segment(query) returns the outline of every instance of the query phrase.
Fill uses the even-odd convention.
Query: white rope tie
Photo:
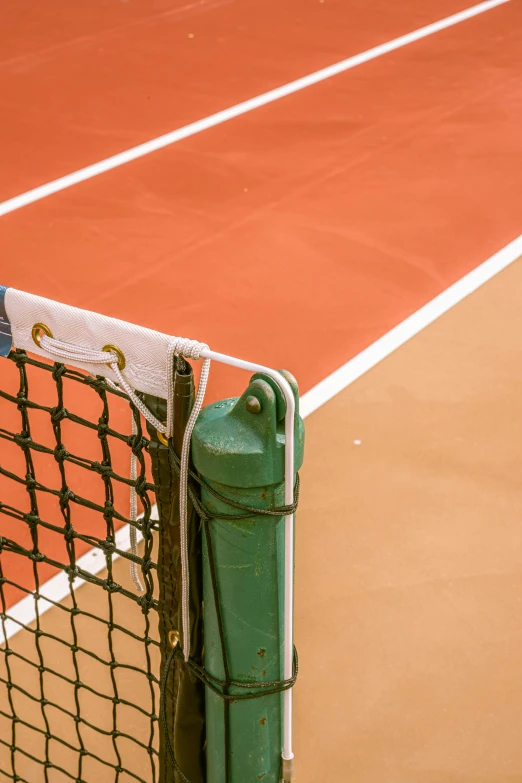
[[[180,516],[180,540],[182,575],[182,622],[183,652],[185,661],[188,661],[190,652],[190,583],[187,525],[187,492],[190,448],[192,432],[202,407],[210,370],[210,359],[206,358],[203,361],[198,388],[194,405],[186,427],[183,440],[180,464],[180,496],[179,500]]]
[[[201,352],[209,347],[206,344],[184,338],[172,337],[167,348],[167,423],[160,422],[151,412],[128,383],[118,365],[119,357],[115,352],[79,347],[41,334],[40,345],[45,351],[67,362],[105,365],[109,365],[117,379],[117,384],[107,379],[110,385],[125,392],[135,406],[149,423],[168,438],[172,437],[174,421],[174,357],[179,355],[196,360],[201,359]],[[203,404],[210,368],[210,359],[204,358],[196,398],[185,429],[180,460],[180,491],[179,495],[181,566],[182,576],[182,629],[184,658],[188,661],[190,650],[190,580],[187,525],[187,498],[190,449],[192,432]],[[137,478],[137,456],[132,452],[131,457],[130,478],[133,483],[130,489],[130,522],[137,523],[137,497],[135,485]],[[138,592],[143,592],[144,588],[140,580],[136,563],[131,560],[130,571],[132,580]],[[138,553],[136,524],[130,524],[130,541],[132,554],[137,557]],[[132,415],[132,435],[137,435],[137,425]]]
[[[179,501],[180,523],[180,547],[182,579],[182,588],[181,607],[183,651],[185,660],[188,661],[190,652],[190,571],[189,567],[187,503],[188,489],[188,476],[191,438],[194,427],[202,407],[210,370],[210,359],[203,359],[199,383],[194,405],[186,425],[183,440],[180,461],[180,486]],[[174,392],[174,357],[180,355],[186,358],[199,359],[203,350],[209,347],[205,344],[181,338],[172,338],[167,351],[168,392],[166,434],[169,438],[173,436]]]

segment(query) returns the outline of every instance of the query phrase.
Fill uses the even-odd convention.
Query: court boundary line
[[[0,203],[0,217],[81,183],[204,131],[257,109],[352,69],[360,65],[473,18],[483,13],[511,2],[513,0],[485,0],[485,1],[437,21],[331,65],[274,89],[148,141],[6,200]]]
[[[459,280],[328,376],[307,392],[300,399],[300,412],[303,418],[307,417],[349,386],[446,313],[522,256],[522,234]],[[21,624],[28,625],[36,620],[34,595],[30,594],[7,609],[6,630],[7,641],[23,629]],[[45,613],[54,606],[45,598],[58,603],[70,595],[69,578],[64,572],[59,572],[44,583],[41,588],[42,597],[39,601],[39,616]],[[92,548],[78,559],[78,566],[94,576],[106,567],[106,559],[101,551]],[[122,551],[130,551],[129,527],[125,526],[116,532],[116,547]],[[84,584],[84,579],[76,578],[73,590]],[[0,626],[0,645],[6,641]],[[152,516],[157,520],[157,507],[153,506]],[[138,530],[139,541],[143,538]],[[120,557],[116,552],[113,559]]]
[[[307,417],[389,356],[399,348],[514,262],[522,257],[522,234],[510,243],[434,298],[313,387],[300,398],[300,411],[303,418]]]

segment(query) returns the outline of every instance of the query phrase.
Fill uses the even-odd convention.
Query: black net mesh
[[[158,718],[160,666],[155,522],[153,518],[154,488],[149,471],[150,442],[144,434],[139,414],[133,409],[138,434],[132,437],[128,400],[100,378],[90,377],[59,364],[46,364],[17,349],[2,364],[3,378],[0,393],[0,778],[27,783],[134,781],[154,783],[160,779]],[[128,467],[131,451],[138,459],[138,476],[135,486],[143,515],[136,525],[142,538],[138,557],[131,554],[124,543],[127,532],[130,481]],[[128,574],[131,559],[137,564],[144,591],[137,594]]]

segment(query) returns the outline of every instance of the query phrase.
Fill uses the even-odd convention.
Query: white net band
[[[68,357],[67,362],[92,374],[101,375],[116,383],[120,381],[113,369],[103,363],[91,361],[93,353],[98,353],[105,345],[115,345],[125,357],[125,379],[132,389],[166,399],[169,395],[169,374],[168,359],[175,342],[175,353],[197,360],[207,345],[193,340],[171,336],[113,318],[60,303],[8,287],[5,296],[5,306],[12,330],[14,347],[25,349],[55,362],[58,354],[46,351],[44,345],[37,345],[32,336],[33,327],[38,323],[43,323],[48,327],[56,341],[74,347],[78,353],[74,360]]]

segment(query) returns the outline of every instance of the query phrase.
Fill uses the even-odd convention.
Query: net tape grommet
[[[168,438],[166,434],[157,429],[156,432],[158,440],[161,444],[168,447],[169,443]],[[164,422],[165,427],[166,429],[166,422]]]
[[[172,649],[175,649],[179,643],[180,639],[180,635],[178,631],[176,630],[171,630],[168,634],[168,638],[169,644]]]
[[[53,334],[50,328],[44,323],[38,322],[33,327],[31,332],[32,338],[35,343],[38,347],[41,347],[42,331],[44,335],[53,338]]]
[[[125,356],[121,350],[116,346],[112,344],[108,344],[103,347],[101,351],[116,354],[117,358],[117,365],[119,370],[122,371],[126,365],[126,361]],[[111,367],[111,362],[108,362],[106,366]]]

